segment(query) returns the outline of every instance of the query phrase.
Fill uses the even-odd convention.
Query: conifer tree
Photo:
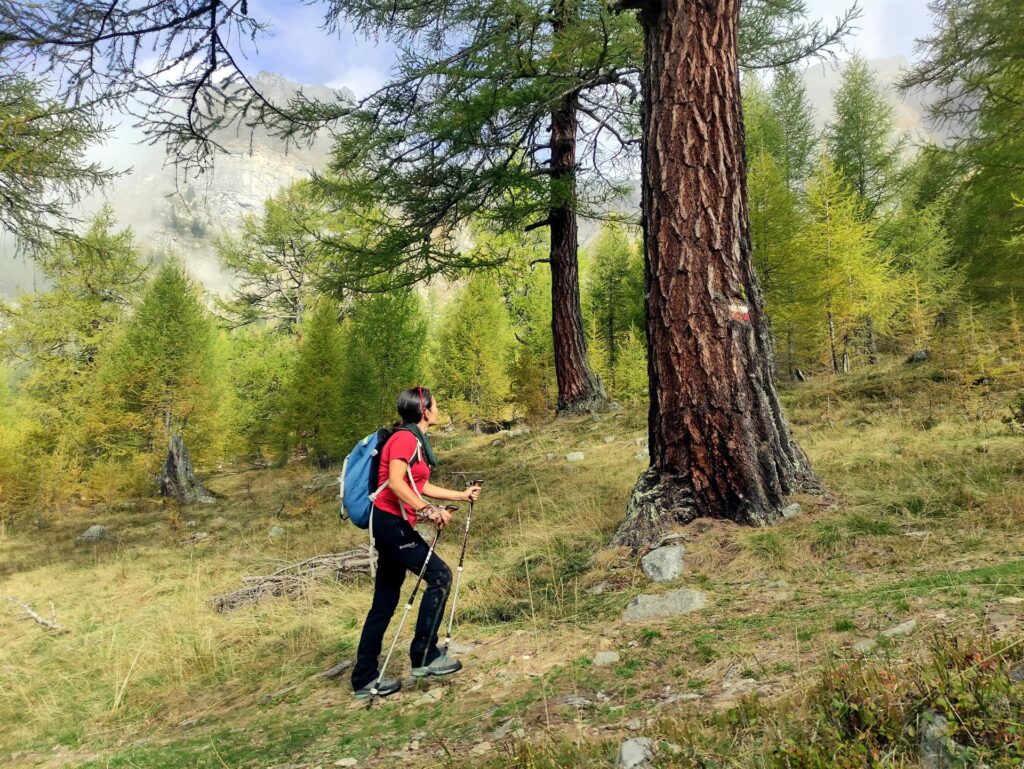
[[[793,67],[786,67],[775,73],[769,99],[772,112],[778,122],[781,140],[781,148],[776,157],[785,177],[787,186],[791,192],[799,191],[814,165],[815,151],[819,138],[814,122],[813,110],[808,100],[801,77]]]
[[[237,236],[227,235],[218,240],[217,249],[223,267],[235,276],[230,295],[218,301],[219,307],[233,325],[239,326],[262,321],[288,333],[295,333],[314,293],[316,280],[322,273],[322,250],[319,245],[332,226],[340,226],[341,216],[329,215],[313,195],[308,182],[298,182],[265,200],[261,216],[243,216],[241,232]]]
[[[231,337],[228,361],[228,375],[231,387],[231,414],[232,430],[238,439],[240,451],[244,456],[259,459],[280,454],[287,444],[282,428],[295,352],[295,342],[291,339],[268,329],[238,332]]]
[[[588,256],[587,301],[588,313],[594,325],[594,342],[599,345],[601,354],[611,375],[611,388],[615,388],[614,374],[617,365],[618,349],[624,335],[631,327],[644,328],[642,259],[623,226],[618,223],[607,223],[603,227]]]
[[[477,273],[470,278],[449,307],[439,331],[436,349],[433,354],[433,380],[443,409],[455,417],[476,426],[501,419],[505,411],[509,392],[508,367],[512,333],[500,290],[494,277],[485,273]]]
[[[834,94],[834,116],[826,129],[826,139],[829,153],[838,169],[862,202],[866,216],[872,217],[879,206],[889,202],[897,189],[896,182],[903,142],[896,137],[893,110],[875,79],[866,61],[856,54],[843,70],[840,87]]]
[[[138,453],[155,455],[162,461],[171,436],[181,434],[190,450],[197,455],[217,440],[216,432],[221,427],[217,391],[214,325],[193,282],[176,260],[170,259],[160,268],[148,286],[135,312],[125,321],[123,329],[101,366],[90,402],[96,446],[100,452],[117,457]]]
[[[423,363],[427,340],[427,322],[421,298],[415,290],[406,288],[385,292],[362,295],[355,298],[342,328],[344,337],[344,373],[340,395],[348,417],[345,434],[351,443],[370,432],[395,420],[397,395],[400,390],[423,383]]]
[[[289,381],[285,422],[291,436],[291,446],[306,453],[317,465],[325,466],[344,457],[348,449],[345,406],[340,395],[345,376],[344,357],[344,340],[338,318],[339,312],[337,304],[327,297],[320,297],[311,309],[302,341],[299,345],[293,370]]]
[[[142,262],[131,230],[116,231],[112,209],[104,207],[96,214],[85,233],[63,237],[35,252],[35,259],[50,288],[40,293],[21,296],[16,304],[0,303],[0,351],[6,359],[22,364],[28,369],[20,389],[31,399],[32,409],[40,422],[40,447],[51,450],[59,441],[74,441],[77,427],[82,425],[84,395],[96,370],[98,357],[109,347],[114,330],[145,285],[147,267]]]
[[[828,156],[823,155],[808,183],[807,202],[809,221],[802,229],[800,246],[817,264],[817,311],[815,315],[827,341],[827,357],[833,372],[849,372],[858,324],[869,318],[879,331],[884,331],[890,322],[897,286],[887,257],[879,252],[872,227],[862,219],[859,195],[846,187],[844,178]]]

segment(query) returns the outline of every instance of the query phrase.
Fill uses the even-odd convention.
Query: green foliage
[[[499,287],[494,277],[485,273],[478,273],[471,277],[447,310],[439,332],[436,348],[432,353],[435,388],[442,409],[457,419],[475,424],[500,420],[504,415],[509,392],[508,369],[512,332]]]
[[[264,329],[259,331],[239,333],[231,338],[227,368],[232,393],[231,414],[232,432],[237,436],[239,449],[244,456],[258,458],[280,453],[286,443],[282,430],[281,418],[287,402],[291,368],[294,364],[295,348],[293,339]]]
[[[350,444],[370,432],[397,419],[396,398],[400,390],[423,383],[423,361],[427,338],[427,322],[421,298],[414,289],[398,289],[388,292],[359,296],[353,301],[350,313],[343,326],[344,344],[344,373],[340,394],[347,417],[345,434]]]
[[[218,301],[219,307],[234,325],[244,325],[259,321],[266,321],[285,331],[294,332],[302,319],[306,308],[314,294],[316,280],[321,273],[323,257],[321,243],[333,224],[335,229],[343,225],[338,216],[331,216],[313,196],[309,182],[298,182],[266,200],[261,217],[247,215],[243,218],[241,232],[236,236],[226,236],[218,240],[217,249],[223,267],[236,277],[229,297]]]
[[[826,130],[826,140],[829,152],[840,172],[860,199],[868,216],[872,216],[878,207],[886,203],[896,191],[895,184],[903,142],[895,138],[893,110],[871,72],[866,61],[856,54],[843,70],[840,88],[834,93],[834,118]]]
[[[780,149],[774,153],[784,175],[788,189],[795,192],[800,188],[813,167],[819,137],[814,126],[814,114],[804,89],[801,77],[791,66],[776,73],[769,97],[772,111],[778,124],[781,140]]]
[[[199,458],[219,441],[216,340],[212,321],[192,281],[176,261],[170,260],[162,266],[149,285],[136,311],[125,323],[121,333],[101,365],[90,405],[92,446],[100,453],[120,458],[139,453],[162,455],[172,434],[180,432],[194,455]]]
[[[307,321],[288,385],[288,401],[284,417],[293,447],[304,452],[321,467],[344,458],[349,447],[346,440],[346,412],[340,394],[345,375],[344,354],[344,340],[338,318],[338,304],[322,296],[315,304]]]
[[[645,401],[649,395],[647,346],[644,332],[632,326],[624,333],[619,341],[618,354],[614,369],[615,393],[616,397],[626,402],[637,403]]]
[[[146,271],[130,230],[115,231],[113,211],[107,206],[96,215],[84,235],[62,238],[36,254],[36,260],[50,288],[44,292],[20,296],[16,304],[0,303],[0,351],[7,360],[19,362],[26,370],[19,389],[31,400],[26,401],[38,424],[36,439],[39,449],[45,452],[76,441],[86,416],[84,410],[87,388],[91,385],[99,359],[109,349],[114,331],[145,284]]]
[[[635,243],[620,223],[606,223],[588,255],[585,305],[593,330],[593,339],[597,349],[591,348],[591,352],[599,354],[603,365],[597,367],[613,394],[618,395],[616,372],[624,335],[632,328],[644,328],[643,289],[643,261]]]
[[[89,145],[100,140],[105,134],[98,115],[89,108],[67,109],[46,100],[47,85],[4,67],[4,60],[0,58],[0,202],[0,228],[14,233],[21,245],[34,251],[49,245],[54,237],[68,238],[68,206],[83,195],[111,178],[112,174],[85,159]]]
[[[818,265],[813,291],[816,298],[813,314],[824,343],[823,351],[835,372],[847,370],[859,324],[870,320],[877,331],[884,332],[891,319],[891,306],[897,287],[888,257],[877,249],[871,226],[861,218],[861,205],[857,195],[846,188],[838,171],[827,156],[823,156],[808,184],[807,205],[810,218],[799,237],[799,247]]]

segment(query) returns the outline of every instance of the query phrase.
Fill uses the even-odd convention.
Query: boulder
[[[700,591],[688,589],[681,589],[658,595],[640,595],[631,600],[627,605],[623,614],[623,620],[629,622],[686,614],[704,608],[708,603],[706,594]]]
[[[922,349],[914,352],[907,358],[906,362],[909,364],[922,363],[928,360],[929,356],[928,351]]]
[[[665,582],[674,580],[680,577],[683,571],[685,548],[682,544],[660,547],[650,552],[641,559],[641,568],[647,577],[656,582]]]
[[[565,455],[565,459],[570,462],[577,462],[585,460],[585,453],[577,451],[575,452],[571,452]]]
[[[782,509],[781,514],[784,519],[790,519],[798,516],[801,512],[801,507],[799,503],[793,503]]]
[[[75,543],[93,543],[110,538],[108,531],[103,525],[92,525],[75,539]]]
[[[620,659],[619,653],[614,651],[600,651],[595,656],[593,661],[595,666],[603,666],[618,663]]]
[[[654,758],[654,752],[651,740],[644,737],[628,739],[620,745],[616,762],[616,769],[643,769],[651,766]]]

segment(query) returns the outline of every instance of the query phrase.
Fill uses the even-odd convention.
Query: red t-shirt
[[[412,476],[415,489],[420,495],[430,476],[430,467],[424,459],[421,450],[417,455],[417,439],[409,430],[398,430],[387,442],[381,452],[377,487],[389,480],[389,462],[394,459],[400,459],[408,463],[415,457],[415,462],[412,463]],[[388,487],[384,489],[375,500],[374,507],[394,515],[401,515],[399,498]],[[405,505],[406,519],[415,526],[414,510]],[[408,483],[408,475],[404,474],[404,478]]]

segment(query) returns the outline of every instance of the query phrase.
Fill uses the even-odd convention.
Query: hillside
[[[333,476],[298,464],[279,469],[222,468],[207,478],[218,502],[178,512],[149,499],[84,500],[0,535],[0,595],[16,597],[70,630],[49,635],[7,603],[0,613],[0,764],[15,767],[267,767],[398,766],[523,767],[612,766],[623,739],[650,738],[660,766],[762,766],[834,766],[830,758],[813,759],[810,736],[831,756],[878,748],[886,766],[915,765],[927,746],[912,728],[932,708],[950,715],[939,743],[1006,767],[1022,757],[1024,738],[1013,712],[1024,704],[1024,444],[1010,408],[1024,384],[1019,349],[977,378],[940,362],[915,368],[891,361],[883,370],[839,379],[823,377],[784,392],[788,415],[831,496],[799,499],[799,513],[769,529],[754,530],[702,519],[678,532],[685,551],[683,575],[662,584],[645,577],[637,554],[603,547],[623,515],[625,499],[644,462],[645,413],[641,407],[550,424],[510,434],[437,433],[435,444],[446,474],[469,471],[488,480],[473,522],[455,642],[466,669],[449,682],[405,691],[368,709],[352,700],[345,678],[326,680],[318,674],[351,657],[371,590],[367,580],[312,584],[300,599],[273,598],[220,615],[209,606],[210,597],[237,589],[244,575],[267,574],[287,563],[359,546],[365,534],[337,520]],[[623,613],[633,598],[679,590],[699,591],[707,605],[680,616],[628,622]],[[74,538],[92,524],[106,525],[112,539],[76,546]],[[457,561],[461,529],[452,529],[440,548],[448,563]]]

